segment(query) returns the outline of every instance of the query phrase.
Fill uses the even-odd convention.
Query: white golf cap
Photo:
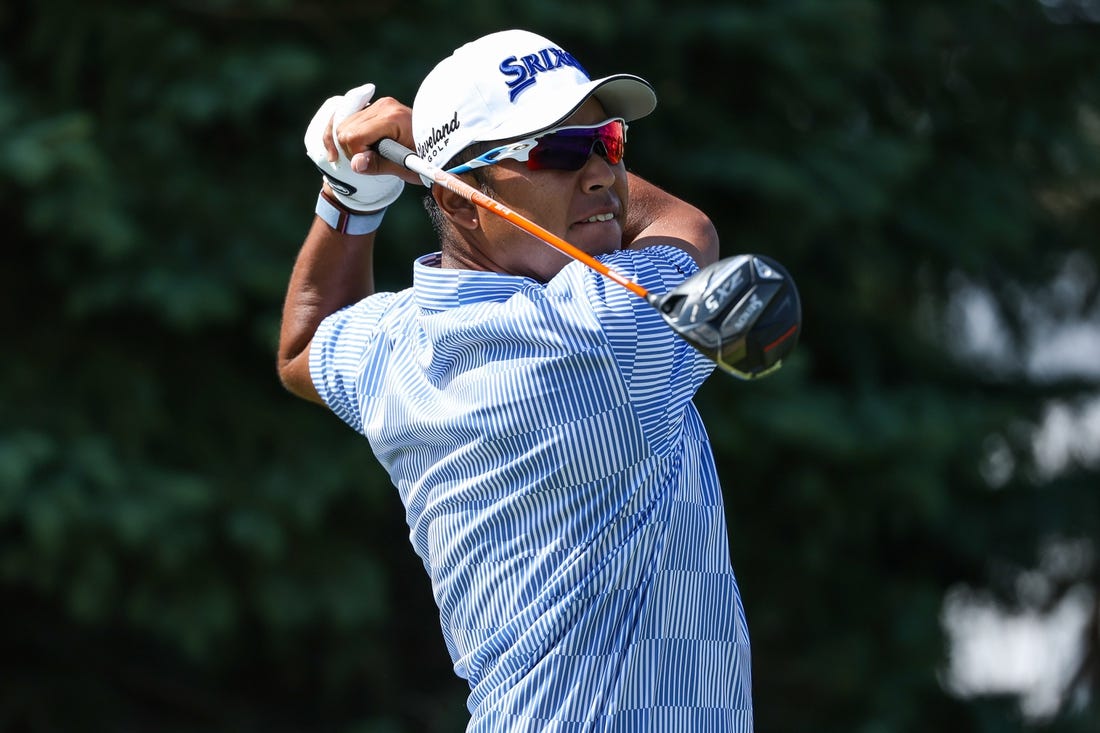
[[[599,100],[609,117],[622,117],[628,122],[650,114],[657,104],[653,86],[639,77],[623,73],[593,80],[575,58],[555,43],[536,34],[519,29],[496,32],[464,45],[439,63],[423,81],[413,102],[412,125],[418,156],[440,167],[472,143],[522,138],[556,126],[571,115],[591,96]]]

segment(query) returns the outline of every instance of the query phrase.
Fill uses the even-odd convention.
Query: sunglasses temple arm
[[[582,263],[656,306],[656,296],[652,296],[644,287],[608,267],[585,252],[493,199],[451,174],[425,161],[408,148],[391,139],[382,139],[375,147],[384,158],[420,175],[424,179],[433,181],[456,194],[497,215],[556,249],[567,256]]]
[[[492,162],[483,159],[483,157],[479,157],[474,159],[449,170],[446,173],[457,175],[469,172],[478,168],[488,166],[492,164]]]

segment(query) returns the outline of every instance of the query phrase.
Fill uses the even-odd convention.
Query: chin
[[[586,250],[593,256],[598,256],[612,253],[623,249],[621,240],[616,240],[603,243],[591,250]]]
[[[609,233],[605,236],[586,238],[578,237],[574,240],[566,239],[572,244],[588,254],[593,256],[597,256],[611,253],[622,249],[622,232],[615,226],[616,232],[613,234]]]

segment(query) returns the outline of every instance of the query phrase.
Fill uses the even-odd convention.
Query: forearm
[[[374,292],[373,263],[373,245],[376,234],[350,235],[337,232],[319,218],[315,218],[294,265],[284,304],[278,351],[278,369],[280,378],[285,387],[297,396],[321,403],[309,373],[309,347],[318,327],[327,316],[348,305],[355,303]]]
[[[629,173],[630,191],[630,201],[624,235],[624,248],[635,249],[662,244],[674,246],[684,250],[702,267],[718,260],[719,244],[717,232],[709,218],[699,209],[651,184],[633,173]]]

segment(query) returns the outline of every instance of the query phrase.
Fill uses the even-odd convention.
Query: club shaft
[[[395,141],[386,139],[379,142],[377,149],[386,158],[426,178],[504,219],[515,226],[539,239],[569,257],[582,263],[641,297],[652,303],[652,299],[646,288],[630,280],[580,249],[485,194],[457,177],[425,161],[409,149]]]

